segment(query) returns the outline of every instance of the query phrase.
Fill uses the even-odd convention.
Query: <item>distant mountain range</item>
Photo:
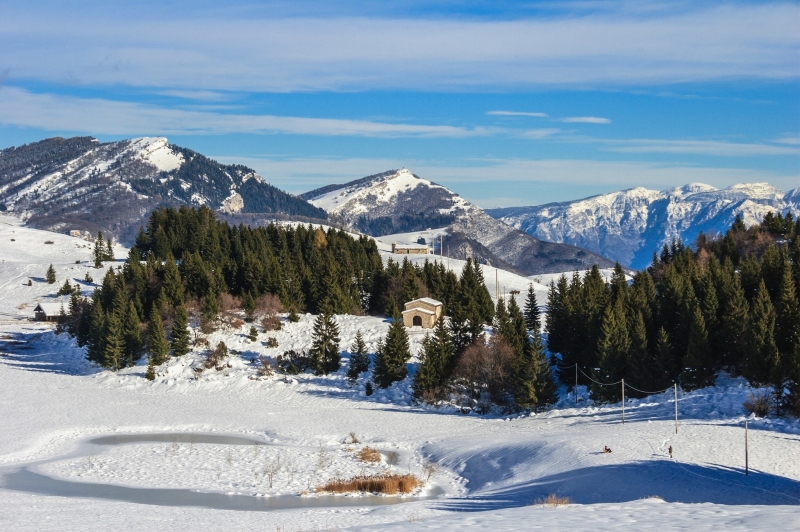
[[[721,190],[705,184],[692,184],[662,191],[635,188],[574,201],[535,206],[487,209],[488,214],[535,237],[554,242],[566,243],[588,249],[637,269],[647,266],[651,262],[653,252],[674,238],[679,238],[688,244],[695,240],[701,230],[707,234],[724,233],[739,214],[748,226],[759,222],[768,211],[800,214],[800,187],[786,193],[766,183],[735,185]]]
[[[339,185],[330,185],[302,194],[310,203],[328,212],[331,219],[373,236],[420,231],[430,228],[447,228],[444,244],[453,258],[474,257],[487,264],[528,275],[585,269],[596,263],[602,267],[612,266],[613,262],[604,257],[571,245],[546,242],[517,230],[504,223],[489,216],[481,209],[444,187],[419,177],[406,169],[389,171]]]
[[[326,212],[299,198],[282,191],[264,181],[254,170],[240,165],[223,165],[191,150],[169,144],[166,138],[142,138],[102,143],[91,137],[62,138],[58,137],[0,151],[0,209],[20,215],[29,226],[61,232],[71,229],[95,231],[100,230],[128,243],[152,209],[160,205],[204,205],[232,216],[243,213],[283,214],[294,217],[326,219]]]

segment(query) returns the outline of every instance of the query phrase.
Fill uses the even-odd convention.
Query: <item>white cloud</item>
[[[786,136],[781,138],[773,140],[776,143],[783,144],[796,145],[800,145],[800,136]]]
[[[542,128],[538,129],[530,129],[523,132],[522,136],[526,138],[540,139],[552,136],[560,132],[562,130],[555,128]]]
[[[4,5],[0,26],[0,50],[5,50],[2,68],[10,68],[13,77],[39,81],[155,87],[173,89],[259,91],[402,89],[496,88],[544,85],[629,84],[655,84],[738,79],[798,79],[799,4],[770,2],[765,4],[730,3],[714,6],[686,3],[665,11],[640,12],[608,9],[596,14],[566,12],[545,17],[513,20],[378,18],[283,18],[244,14],[239,10],[194,11],[158,18],[150,10],[93,12],[57,6]]]
[[[493,135],[502,130],[486,128],[469,128],[441,125],[401,124],[360,120],[218,113],[202,110],[171,109],[152,105],[97,99],[79,98],[48,94],[36,94],[17,88],[5,86],[0,88],[0,124],[75,132],[84,132],[96,135],[185,134],[268,133],[333,136],[398,137],[463,137]]]
[[[600,117],[584,116],[577,117],[569,117],[560,119],[561,122],[570,123],[580,123],[603,124],[607,124],[612,123],[610,119]]]
[[[500,116],[509,116],[532,117],[548,117],[547,113],[537,112],[527,112],[513,111],[498,110],[494,111],[490,111],[486,113],[487,115]]]
[[[739,143],[716,141],[694,140],[666,140],[632,139],[634,140],[623,141],[625,145],[608,148],[608,151],[623,153],[674,153],[698,155],[706,155],[731,157],[774,155],[800,155],[800,148],[753,143]]]

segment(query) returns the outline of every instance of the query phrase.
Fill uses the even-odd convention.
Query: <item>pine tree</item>
[[[310,352],[313,361],[312,365],[317,375],[325,375],[338,370],[340,365],[341,356],[339,350],[339,330],[332,316],[328,310],[327,305],[323,305],[322,313],[317,316],[312,333],[312,346]]]
[[[93,298],[89,330],[89,334],[87,340],[87,358],[91,361],[99,364],[103,363],[105,347],[104,343],[106,316],[99,299],[99,291],[96,290]]]
[[[102,263],[105,255],[104,244],[102,234],[103,233],[99,231],[96,239],[93,253],[94,261],[94,268],[98,269],[102,267]]]
[[[387,388],[394,382],[404,380],[407,375],[406,363],[410,358],[409,343],[407,334],[402,319],[399,314],[395,314],[385,340],[376,354],[373,376],[376,384],[382,388]]]
[[[109,368],[113,371],[117,371],[126,365],[125,354],[125,344],[122,324],[118,315],[116,312],[110,312],[106,324],[104,347],[104,357],[103,366]]]
[[[524,313],[526,325],[528,330],[536,332],[539,332],[541,328],[540,312],[535,292],[533,288],[533,284],[531,282],[528,289]]]
[[[109,237],[106,241],[106,248],[104,253],[104,257],[103,257],[105,261],[115,261],[115,259],[112,244],[112,239]]]
[[[425,337],[419,365],[412,384],[414,396],[417,400],[422,400],[427,397],[434,398],[441,398],[444,394],[444,387],[450,375],[450,370],[454,353],[454,348],[443,316],[440,316],[434,329],[434,334]]]
[[[713,384],[715,374],[705,321],[699,304],[695,304],[689,323],[689,332],[686,352],[683,358],[682,371],[680,377],[681,387],[686,390],[693,390]]]
[[[188,327],[188,313],[185,306],[181,305],[177,307],[171,333],[171,349],[173,356],[179,357],[184,355],[189,352],[190,335]],[[255,328],[251,327],[251,335]]]
[[[46,272],[46,280],[48,284],[54,284],[56,281],[56,274],[54,268],[52,264],[50,264]]]
[[[369,370],[369,356],[360,328],[357,332],[354,342],[350,348],[350,362],[347,375],[347,379],[351,384],[355,383],[361,373]]]
[[[141,324],[137,311],[133,302],[129,300],[128,306],[123,325],[123,333],[125,345],[124,351],[128,358],[127,363],[131,367],[140,356],[142,347]]]
[[[150,360],[154,366],[162,365],[168,359],[169,353],[169,348],[163,323],[157,308],[154,306],[151,312],[150,319],[148,325],[148,349],[150,353]]]
[[[755,385],[764,385],[770,382],[770,378],[774,367],[780,363],[779,353],[775,341],[775,312],[766,285],[762,279],[751,309],[747,338],[744,368],[744,374],[748,381]]]

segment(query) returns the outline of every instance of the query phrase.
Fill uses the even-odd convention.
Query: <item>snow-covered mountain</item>
[[[239,165],[223,165],[191,150],[169,144],[166,138],[140,138],[107,143],[102,143],[91,137],[53,138],[0,151],[0,210],[13,212],[31,226],[57,231],[72,229],[94,231],[100,230],[113,234],[124,241],[129,240],[153,208],[163,204],[207,205],[224,213],[280,213],[325,219],[325,213],[301,199],[286,193],[268,184],[252,169]]]
[[[650,190],[640,187],[569,202],[547,204],[538,206],[489,209],[487,213],[527,233],[542,239],[570,244],[588,249],[636,268],[641,268],[650,263],[653,252],[676,237],[690,244],[702,230],[706,234],[723,233],[739,214],[747,225],[758,223],[768,211],[800,214],[800,187],[786,193],[766,183],[734,185],[721,190],[705,184],[691,184],[662,191]]]
[[[402,169],[390,171],[370,176],[341,185],[331,185],[308,192],[301,196],[314,205],[326,210],[334,219],[374,236],[423,230],[430,227],[448,227],[444,244],[453,258],[475,257],[492,265],[521,272],[527,275],[584,269],[595,263],[602,267],[614,265],[611,261],[599,255],[568,245],[544,242],[489,216],[484,211],[448,189]]]

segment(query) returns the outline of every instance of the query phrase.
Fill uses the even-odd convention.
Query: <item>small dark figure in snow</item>
[[[608,446],[604,446],[603,454],[608,454],[612,452],[610,448]]]
[[[670,457],[671,459],[672,457],[673,453],[673,449],[672,446],[669,446],[668,450]]]

